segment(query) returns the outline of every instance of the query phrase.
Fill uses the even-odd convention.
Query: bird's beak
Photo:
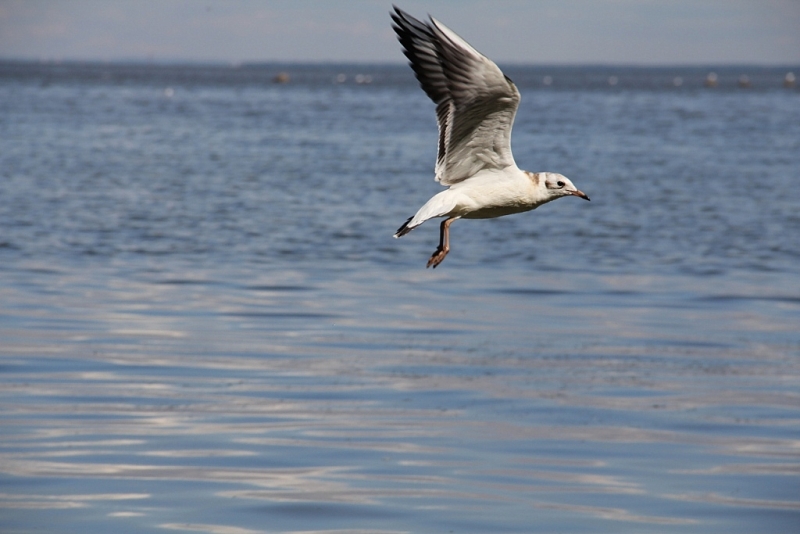
[[[584,199],[590,202],[590,198],[586,194],[581,191],[576,189],[576,190],[568,192],[572,195],[579,197]]]

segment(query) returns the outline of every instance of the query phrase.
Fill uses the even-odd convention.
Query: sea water
[[[593,199],[565,198],[525,214],[494,220],[458,221],[452,226],[450,255],[435,271],[424,267],[439,240],[436,220],[397,241],[391,234],[440,188],[433,179],[437,134],[433,107],[405,65],[268,65],[48,64],[0,63],[0,529],[4,532],[398,533],[667,532],[697,533],[796,532],[800,523],[800,89],[781,84],[787,68],[719,68],[716,88],[703,85],[710,68],[505,67],[523,95],[511,142],[521,169],[562,172]],[[272,83],[284,71],[289,83]]]

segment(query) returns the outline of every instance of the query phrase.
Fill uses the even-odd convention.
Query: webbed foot
[[[439,246],[430,258],[427,263],[426,267],[429,268],[431,267],[436,268],[445,258],[449,251],[449,248],[447,249],[440,247]]]

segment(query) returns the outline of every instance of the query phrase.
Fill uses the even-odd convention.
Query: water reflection
[[[727,477],[745,477],[752,488],[756,477],[778,489],[794,483],[799,446],[791,431],[798,421],[796,395],[789,377],[798,376],[798,363],[774,334],[791,332],[796,306],[794,299],[762,300],[761,310],[742,314],[704,296],[703,323],[695,323],[696,304],[649,288],[666,286],[665,280],[607,280],[610,290],[586,289],[580,276],[549,291],[496,290],[490,284],[466,293],[438,292],[436,306],[428,305],[431,287],[417,281],[418,273],[397,276],[373,295],[363,284],[370,273],[284,286],[268,279],[238,287],[212,279],[190,285],[130,279],[91,289],[94,302],[107,302],[101,314],[84,305],[83,295],[28,293],[13,289],[20,310],[16,324],[4,327],[6,366],[1,471],[19,480],[68,480],[78,492],[106,480],[116,488],[148,488],[152,491],[40,496],[6,493],[0,499],[7,509],[95,509],[109,520],[156,521],[163,528],[227,533],[250,527],[163,521],[170,514],[152,508],[170,484],[204,487],[206,502],[264,503],[288,533],[309,510],[284,506],[293,503],[322,508],[317,519],[420,516],[421,525],[448,510],[495,502],[549,513],[607,520],[610,524],[707,525],[697,506],[732,506],[791,511],[799,506],[780,490],[773,499],[727,492]],[[628,461],[645,462],[659,473],[659,481],[628,467]],[[670,337],[663,324],[680,325],[681,336]],[[591,503],[601,494],[616,505],[599,507]],[[518,330],[520,317],[534,317],[527,331]],[[108,507],[118,500],[129,500],[123,510]],[[747,284],[737,285],[738,294],[748,296]],[[663,458],[659,464],[649,464],[653,453]],[[582,308],[570,307],[579,293]],[[731,340],[732,323],[741,335]],[[613,321],[603,310],[617,310]]]

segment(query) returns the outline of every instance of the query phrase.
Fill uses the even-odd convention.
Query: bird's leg
[[[448,218],[440,224],[440,241],[439,246],[428,261],[426,267],[431,267],[436,268],[444,259],[450,250],[449,243],[449,227],[452,222],[456,220],[456,218]]]

